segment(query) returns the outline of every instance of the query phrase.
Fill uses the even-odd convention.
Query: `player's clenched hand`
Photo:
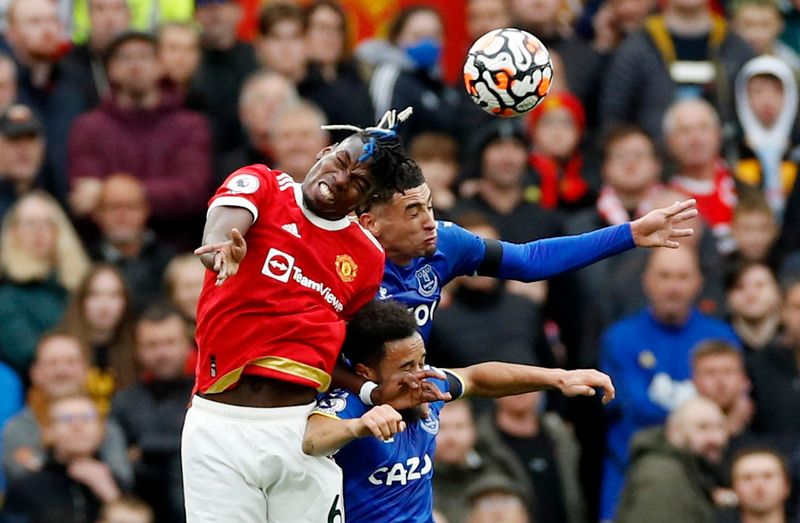
[[[402,419],[402,415],[389,405],[379,405],[372,408],[359,418],[355,431],[355,437],[366,437],[371,435],[384,440],[388,440],[397,433],[405,430],[406,424]]]
[[[442,392],[435,384],[425,381],[427,377],[442,379],[442,375],[432,370],[423,370],[416,372],[403,372],[394,374],[372,391],[372,399],[374,404],[388,404],[398,410],[408,409],[422,404],[437,401],[448,401],[452,398],[449,393]]]
[[[227,278],[236,274],[240,263],[246,255],[247,247],[245,239],[238,229],[232,228],[230,234],[230,239],[223,242],[208,244],[201,247],[195,250],[193,254],[201,256],[208,255],[213,255],[213,263],[209,268],[217,273],[216,285],[221,285]]]
[[[604,404],[610,402],[615,396],[615,390],[610,377],[604,373],[591,369],[578,369],[580,370],[565,371],[559,380],[558,385],[559,390],[566,396],[570,397],[582,395],[585,396],[595,396],[595,388],[600,388],[604,391],[602,400]]]
[[[675,248],[679,247],[678,239],[692,235],[694,231],[690,228],[677,228],[676,225],[696,217],[699,211],[695,208],[696,202],[693,198],[682,202],[676,202],[668,207],[653,210],[640,218],[631,222],[632,233],[635,244],[640,247],[664,247]]]

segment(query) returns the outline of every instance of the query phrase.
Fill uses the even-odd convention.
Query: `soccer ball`
[[[463,71],[466,89],[476,103],[487,112],[493,115],[504,117],[514,117],[527,112],[534,108],[548,93],[552,82],[553,72],[548,50],[540,40],[528,32],[514,28],[504,28],[490,31],[478,39],[469,50]]]

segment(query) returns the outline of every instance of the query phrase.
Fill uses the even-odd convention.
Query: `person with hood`
[[[401,11],[389,28],[388,46],[378,42],[370,42],[357,51],[358,58],[377,67],[373,73],[369,88],[377,118],[393,107],[415,107],[415,118],[403,127],[400,132],[404,144],[408,145],[413,137],[423,131],[440,131],[458,133],[460,117],[460,100],[456,92],[445,84],[442,78],[439,64],[443,42],[443,25],[440,14],[433,8],[426,6],[414,6]]]
[[[142,181],[152,211],[153,227],[162,239],[179,242],[179,238],[194,245],[200,236],[206,201],[212,193],[211,140],[208,122],[202,115],[183,109],[180,93],[162,89],[159,84],[161,74],[155,37],[146,33],[126,32],[114,39],[107,49],[106,64],[112,94],[100,107],[79,117],[72,128],[69,139],[69,179],[71,187],[70,201],[74,212],[84,214],[93,211],[98,201],[103,180],[113,174],[129,174]]]
[[[786,199],[794,186],[797,170],[795,163],[789,160],[792,149],[792,131],[798,110],[798,85],[790,67],[781,58],[765,55],[749,61],[738,74],[735,86],[737,116],[743,131],[743,138],[740,149],[740,155],[734,174],[738,182],[761,189],[779,221],[782,217],[786,204]]]

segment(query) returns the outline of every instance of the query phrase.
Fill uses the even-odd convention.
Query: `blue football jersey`
[[[450,222],[437,221],[438,238],[436,251],[432,256],[415,258],[406,266],[395,265],[387,258],[382,282],[377,295],[377,299],[392,299],[405,304],[413,313],[420,333],[426,342],[429,338],[433,317],[441,296],[441,289],[455,277],[474,274],[483,261],[485,253],[485,245],[483,239]]]
[[[373,436],[355,439],[338,451],[334,458],[343,471],[344,485],[345,518],[348,523],[400,522],[411,523],[431,523],[433,498],[432,482],[435,439],[439,429],[439,413],[445,402],[430,403],[430,413],[428,418],[409,425],[406,430],[397,434],[391,440],[384,442]],[[361,417],[370,407],[361,402],[358,396],[343,389],[336,389],[321,396],[313,412],[341,419],[353,419]],[[447,380],[430,379],[444,392],[451,391]]]

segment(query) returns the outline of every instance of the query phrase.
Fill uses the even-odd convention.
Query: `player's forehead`
[[[418,359],[426,354],[423,338],[416,331],[413,335],[402,339],[390,341],[386,343],[386,359],[396,363],[401,363],[407,360]]]
[[[364,142],[360,136],[357,135],[353,135],[334,145],[329,153],[339,156],[345,155],[353,164],[361,158],[364,153]]]
[[[426,182],[420,185],[412,188],[406,189],[402,192],[395,193],[390,203],[394,207],[400,207],[404,208],[410,205],[419,204],[426,205],[431,199],[431,190]]]

